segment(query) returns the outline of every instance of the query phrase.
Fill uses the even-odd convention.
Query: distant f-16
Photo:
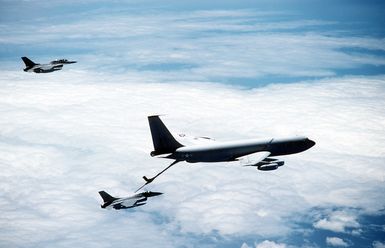
[[[262,171],[267,171],[274,170],[283,165],[285,162],[273,157],[277,156],[293,154],[302,152],[314,146],[315,142],[306,137],[297,137],[282,139],[274,139],[260,140],[254,139],[223,142],[217,142],[215,141],[204,144],[185,146],[178,142],[172,135],[157,114],[156,116],[149,116],[148,119],[151,132],[154,149],[151,153],[151,156],[158,156],[174,160],[171,164],[152,178],[142,177],[147,182],[137,190],[150,183],[157,177],[172,166],[181,161],[185,161],[190,163],[205,162],[223,162],[238,161],[245,166],[253,166]],[[201,137],[205,140],[210,139],[206,137]]]
[[[113,208],[118,210],[120,209],[124,209],[136,207],[141,206],[145,204],[148,197],[152,197],[157,196],[163,194],[163,193],[158,192],[154,192],[148,191],[136,194],[129,197],[121,198],[117,198],[110,195],[104,191],[100,191],[99,193],[102,198],[104,202],[101,206],[101,208],[105,208],[109,209]]]
[[[61,59],[52,61],[48,64],[37,64],[32,61],[26,57],[22,57],[23,63],[24,61],[26,68],[23,70],[26,72],[45,73],[53,72],[59,70],[61,70],[64,64],[69,64],[76,63],[76,61],[69,61],[66,59]]]

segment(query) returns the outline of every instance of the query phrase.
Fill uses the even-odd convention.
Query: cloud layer
[[[337,237],[327,237],[326,240],[326,244],[330,246],[339,247],[347,247],[350,245],[342,239]]]
[[[170,1],[175,8],[153,6],[149,0],[144,2],[86,1],[33,2],[3,1],[0,17],[0,171],[0,246],[54,247],[127,247],[292,247],[341,246],[382,247],[384,243],[384,201],[385,113],[384,40],[382,35],[372,35],[373,25],[365,25],[366,35],[359,35],[357,14],[348,31],[343,20],[322,19],[277,8],[262,12],[271,1],[245,9],[218,9],[215,2],[205,3],[208,11],[183,1],[184,7]],[[265,173],[233,163],[195,164],[179,163],[146,189],[165,192],[141,208],[124,211],[105,211],[99,207],[101,200],[97,192],[102,189],[116,196],[126,196],[141,185],[143,175],[152,176],[172,161],[150,158],[152,144],[146,116],[152,114],[167,114],[161,117],[174,134],[185,133],[187,137],[210,136],[218,140],[283,137],[295,135],[306,135],[318,144],[305,153],[284,157],[285,166],[276,171]],[[78,64],[65,66],[62,71],[44,75],[30,74],[22,72],[20,56],[29,56],[38,63],[63,58],[78,60]],[[300,6],[302,1],[293,1],[278,6]],[[343,6],[344,14],[351,14],[352,7]],[[342,7],[334,2],[329,8]],[[221,1],[220,7],[232,5]],[[368,10],[357,8],[363,13]]]
[[[277,85],[251,90],[245,90],[214,84],[171,84],[141,83],[126,77],[102,75],[88,75],[83,72],[68,70],[49,75],[38,75],[15,72],[3,73],[0,79],[1,140],[1,189],[3,193],[1,207],[3,214],[0,241],[2,245],[29,245],[50,246],[54,241],[57,246],[77,245],[103,247],[107,243],[119,245],[124,240],[132,245],[144,246],[178,246],[192,240],[191,235],[252,236],[256,239],[289,235],[296,229],[292,222],[295,216],[316,207],[360,208],[356,213],[332,212],[327,216],[315,216],[314,227],[340,232],[360,227],[357,215],[368,213],[374,214],[383,209],[384,171],[383,162],[385,151],[382,145],[384,141],[384,77],[367,78],[353,77],[285,85]],[[152,146],[146,116],[155,113],[168,114],[163,119],[173,133],[189,133],[195,135],[210,135],[219,140],[256,137],[265,138],[304,134],[317,141],[317,146],[302,154],[285,157],[286,165],[275,172],[264,173],[234,163],[200,164],[179,164],[147,188],[165,192],[163,196],[154,199],[141,209],[130,211],[107,211],[100,209],[98,191],[102,189],[119,196],[128,195],[142,183],[141,176],[155,174],[170,162],[149,157]],[[150,241],[143,237],[143,231],[146,237],[154,237]]]
[[[385,66],[384,52],[385,46],[382,38],[349,36],[340,33],[337,22],[309,19],[295,19],[289,14],[273,12],[259,12],[252,10],[183,11],[179,13],[153,10],[141,11],[123,8],[119,11],[97,11],[59,18],[48,15],[33,22],[26,20],[16,22],[11,25],[3,24],[0,34],[0,43],[3,47],[0,51],[4,57],[18,57],[27,55],[48,61],[56,59],[46,54],[66,55],[81,61],[77,66],[83,69],[98,71],[111,71],[115,73],[135,74],[156,82],[211,81],[247,85],[264,84],[272,82],[283,82],[306,78],[320,78],[344,74],[356,74],[362,67],[377,71]],[[14,64],[8,67],[14,69],[20,64]]]

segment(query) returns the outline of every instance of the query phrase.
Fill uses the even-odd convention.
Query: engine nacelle
[[[276,163],[272,163],[265,165],[261,165],[257,167],[259,169],[257,170],[265,171],[269,171],[278,169],[279,165]]]
[[[261,161],[256,163],[251,161],[246,161],[246,163],[244,163],[243,160],[240,160],[240,161],[242,165],[242,161],[244,166],[250,166],[257,167],[258,170],[266,171],[275,170],[279,167],[284,165],[284,161],[279,160],[275,158],[266,158]]]
[[[275,162],[278,166],[279,167],[284,165],[284,161],[277,161]]]
[[[284,161],[282,161],[274,160],[274,162],[262,161],[254,165],[255,166],[257,166],[258,170],[267,171],[275,170],[279,167],[284,165]]]

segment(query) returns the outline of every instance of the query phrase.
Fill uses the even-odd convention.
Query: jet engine
[[[271,159],[266,159],[268,160],[264,160],[252,166],[256,166],[258,170],[265,171],[269,171],[279,169],[277,168],[284,165],[284,161],[280,161]]]
[[[263,171],[269,171],[278,169],[278,164],[274,163],[269,163],[271,164],[262,165],[258,166],[257,169]]]

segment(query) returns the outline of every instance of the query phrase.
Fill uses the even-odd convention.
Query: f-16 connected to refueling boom
[[[282,139],[274,139],[260,140],[254,139],[225,142],[212,142],[209,144],[185,146],[180,143],[175,139],[161,120],[158,115],[148,117],[154,149],[151,153],[151,156],[159,156],[174,160],[171,164],[152,178],[142,177],[146,182],[137,191],[154,180],[158,176],[177,163],[181,161],[185,161],[190,163],[205,162],[223,162],[238,161],[245,166],[254,166],[259,170],[265,171],[274,170],[283,165],[285,162],[271,157],[299,153],[309,149],[315,145],[315,142],[306,137],[297,137]]]
[[[101,208],[106,208],[108,209],[113,208],[118,210],[120,209],[124,209],[136,207],[146,204],[147,198],[157,196],[162,194],[164,193],[147,191],[130,196],[129,197],[121,198],[114,197],[110,195],[106,192],[104,191],[100,191],[99,193],[102,198],[104,202],[101,206]]]

